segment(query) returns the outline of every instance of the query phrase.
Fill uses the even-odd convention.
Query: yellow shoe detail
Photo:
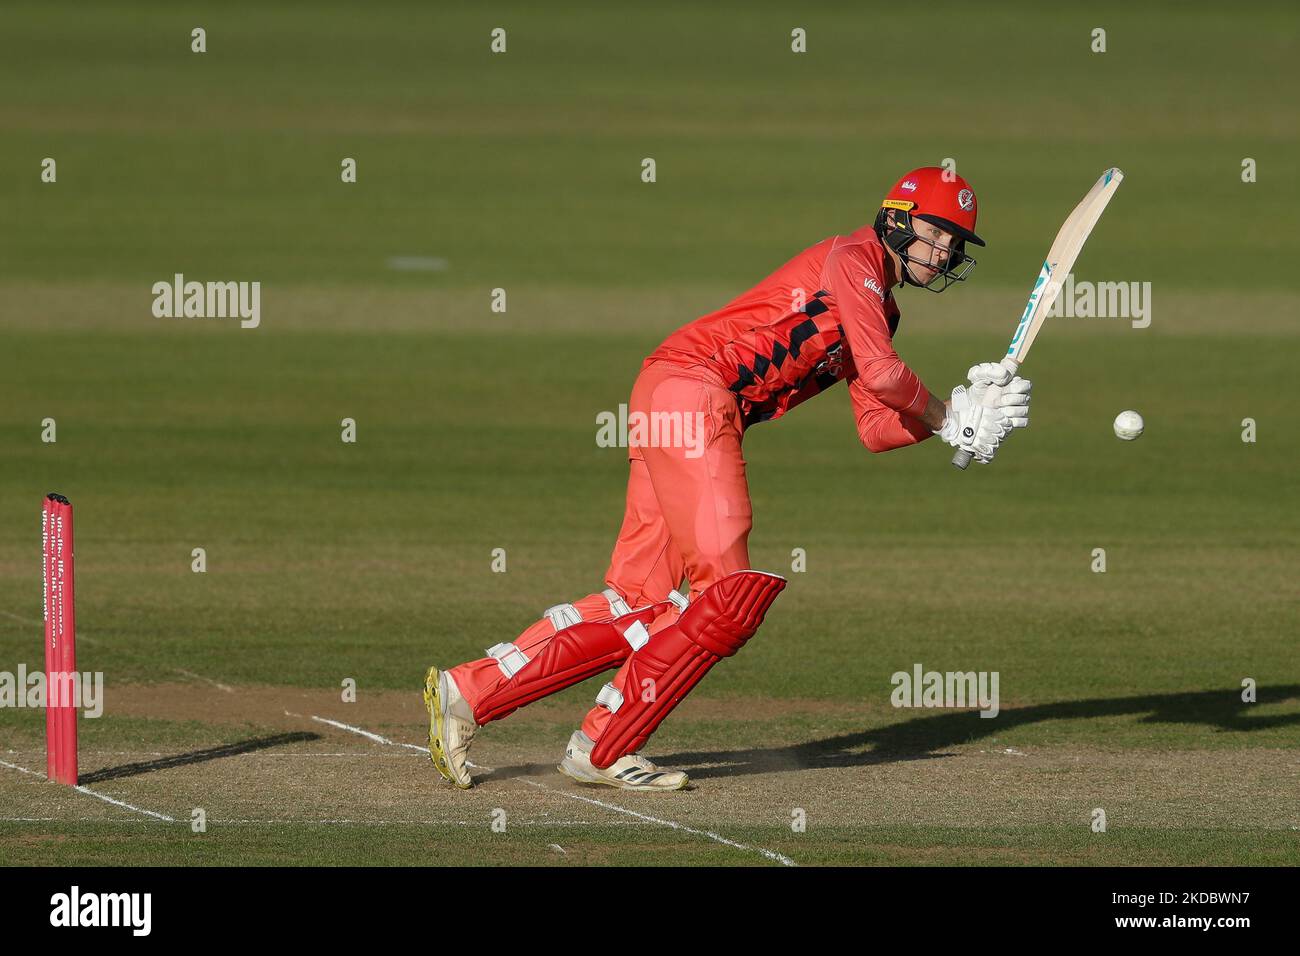
[[[436,666],[431,666],[426,673],[423,695],[423,699],[430,716],[429,733],[429,754],[434,767],[442,777],[461,789],[469,789],[470,785],[456,780],[452,772],[443,742],[445,738],[444,721],[444,711],[438,692],[440,673]]]

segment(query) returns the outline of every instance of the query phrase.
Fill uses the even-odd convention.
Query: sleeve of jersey
[[[906,416],[915,418],[924,410],[929,400],[929,393],[920,380],[895,352],[880,295],[865,286],[869,278],[883,290],[883,281],[860,248],[847,246],[830,252],[824,270],[824,287],[832,294],[839,311],[839,317],[851,350],[858,380],[880,403]]]
[[[917,419],[909,417],[884,405],[855,378],[848,383],[860,441],[870,452],[881,452],[918,443],[930,437],[932,433],[929,428]]]

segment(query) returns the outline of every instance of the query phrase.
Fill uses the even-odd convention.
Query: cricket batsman
[[[429,667],[424,688],[431,758],[439,773],[459,788],[471,787],[467,751],[478,729],[529,703],[610,669],[617,670],[567,744],[558,770],[579,782],[640,791],[679,790],[688,784],[685,772],[659,768],[639,752],[655,729],[718,661],[738,652],[759,627],[769,606],[787,583],[782,577],[751,569],[746,545],[753,519],[741,442],[748,427],[783,417],[790,409],[845,380],[862,445],[876,453],[919,443],[933,436],[987,464],[1013,429],[1027,426],[1030,384],[995,363],[976,364],[946,402],[930,391],[896,353],[891,340],[901,317],[893,291],[902,284],[938,292],[967,277],[975,263],[966,245],[986,245],[975,232],[978,201],[965,179],[933,166],[907,172],[887,194],[872,225],[813,244],[735,300],[675,331],[646,359],[631,391],[629,417],[674,414],[702,423],[702,442],[636,441],[629,435],[629,476],[624,517],[601,591],[552,607],[517,637],[486,649],[487,656],[446,670]],[[984,405],[988,385],[1002,386],[996,399]]]

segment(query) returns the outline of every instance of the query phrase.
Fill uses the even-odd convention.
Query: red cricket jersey
[[[884,250],[872,226],[864,226],[849,235],[831,237],[801,252],[754,287],[720,309],[679,328],[647,358],[645,365],[655,361],[710,368],[736,394],[747,426],[781,417],[785,412],[843,379],[848,381],[861,441],[874,452],[916,443],[930,436],[930,430],[916,418],[928,404],[929,392],[895,352],[891,340],[901,316],[891,293],[884,290]]]

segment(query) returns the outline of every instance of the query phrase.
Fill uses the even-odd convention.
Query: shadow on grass
[[[1219,731],[1242,732],[1300,725],[1300,714],[1251,716],[1250,709],[1261,705],[1242,702],[1239,689],[1221,690],[1068,701],[1002,710],[996,718],[984,719],[974,710],[933,712],[871,730],[782,747],[706,752],[681,752],[654,758],[663,765],[689,768],[693,765],[714,763],[722,765],[690,770],[692,779],[805,769],[869,765],[946,757],[944,750],[1031,724],[1054,720],[1076,720],[1144,714],[1140,722],[1197,725]],[[1274,703],[1300,697],[1300,685],[1259,686],[1257,696],[1260,703]]]
[[[132,763],[104,769],[81,775],[78,782],[83,786],[118,779],[245,754],[295,743],[314,741],[321,739],[321,735],[309,732],[294,732],[251,739],[232,744],[184,753],[152,760]]]

